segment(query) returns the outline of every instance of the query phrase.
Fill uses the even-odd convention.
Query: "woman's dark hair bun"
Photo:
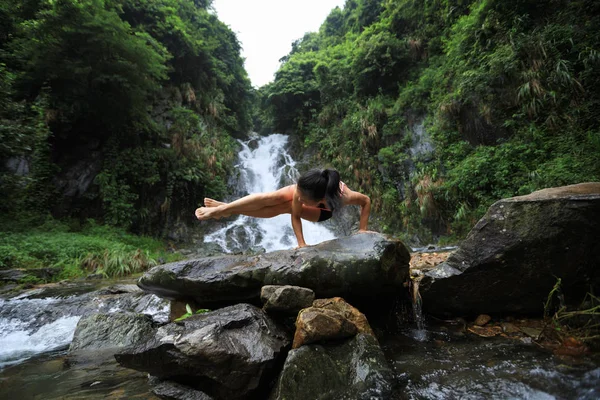
[[[338,171],[331,169],[312,169],[301,175],[297,184],[301,191],[315,201],[319,201],[325,199],[328,207],[333,210],[339,207],[341,202],[340,177]]]

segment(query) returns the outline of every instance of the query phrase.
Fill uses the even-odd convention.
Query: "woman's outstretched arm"
[[[293,230],[297,240],[299,248],[306,247],[306,244],[303,236],[303,232],[301,219],[303,206],[299,199],[295,190],[294,192],[292,203],[291,221]]]
[[[359,205],[361,208],[360,220],[359,225],[359,232],[366,231],[371,208],[371,201],[369,197],[359,192],[353,191],[346,187],[342,200],[344,205]]]

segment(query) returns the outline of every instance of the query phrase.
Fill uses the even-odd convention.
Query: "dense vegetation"
[[[391,232],[407,231],[413,240],[429,241],[440,235],[462,237],[491,203],[500,198],[527,193],[537,189],[600,179],[600,10],[600,2],[593,0],[395,0],[347,0],[344,9],[334,8],[317,33],[309,33],[293,44],[291,53],[284,57],[274,82],[260,89],[263,112],[256,120],[265,129],[298,133],[307,147],[315,145],[317,162],[337,167],[350,186],[371,194],[376,210],[389,217],[382,224]],[[424,134],[435,148],[433,154],[419,150],[417,144]]]
[[[224,193],[226,178],[235,154],[232,133],[247,132],[250,126],[250,85],[240,55],[240,46],[233,32],[208,10],[209,0],[4,0],[0,4],[0,78],[1,85],[0,134],[0,191],[6,195],[0,205],[0,212],[7,214],[28,210],[62,217],[99,218],[107,223],[145,232],[160,233],[183,209],[188,215],[206,193],[217,196]],[[30,173],[13,174],[20,167]]]
[[[0,218],[2,245],[0,249],[0,268],[47,266],[77,266],[114,275],[107,266],[121,259],[121,269],[150,264],[157,256],[156,241],[132,240],[126,230],[165,237],[183,219],[193,220],[192,212],[205,195],[220,197],[224,192],[236,151],[233,136],[248,131],[251,124],[250,87],[236,35],[211,11],[211,0],[2,0],[0,5]],[[100,223],[116,227],[102,232],[90,218]]]

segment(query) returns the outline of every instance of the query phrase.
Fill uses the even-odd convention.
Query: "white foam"
[[[17,362],[30,357],[32,355],[49,351],[68,345],[72,341],[75,330],[80,317],[76,316],[70,316],[61,318],[51,323],[43,326],[33,333],[23,329],[24,323],[17,320],[0,320],[0,366]]]

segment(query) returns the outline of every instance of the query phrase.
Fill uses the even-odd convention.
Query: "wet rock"
[[[98,293],[103,295],[110,294],[134,293],[142,293],[141,289],[135,284],[116,284],[99,290]]]
[[[318,299],[314,301],[312,307],[331,310],[341,315],[355,325],[359,333],[366,333],[374,336],[374,334],[365,315],[359,311],[359,310],[348,303],[343,299],[339,297],[328,299]]]
[[[513,334],[518,333],[520,332],[519,328],[515,325],[509,322],[503,322],[501,325],[503,332],[509,334]]]
[[[270,285],[266,285],[261,288],[261,299],[264,303],[263,308],[266,312],[279,312],[283,313],[296,314],[303,308],[310,307],[315,297],[314,292],[310,289],[296,286],[284,285],[286,286]]]
[[[299,314],[296,321],[296,330],[293,343],[292,348],[297,348],[305,344],[349,337],[361,333],[374,335],[365,315],[339,297],[331,299],[319,299],[314,301],[312,307],[302,310]]]
[[[38,280],[49,281],[61,271],[55,268],[36,268],[34,269],[20,269],[0,270],[0,282],[20,282],[24,280]]]
[[[586,183],[538,191],[529,195],[505,199],[495,203],[473,229],[457,251],[435,269],[424,272],[420,287],[424,311],[437,315],[477,315],[481,313],[528,314],[541,314],[547,297],[559,278],[562,282],[561,290],[567,304],[579,304],[587,292],[598,292],[600,288],[600,205],[600,183]]]
[[[540,329],[532,327],[523,326],[519,328],[521,329],[520,330],[528,336],[534,339],[535,340],[539,338],[542,332],[542,329]]]
[[[55,285],[33,289],[5,301],[0,308],[0,319],[21,319],[21,328],[28,331],[35,332],[43,326],[54,322],[67,316],[72,317],[82,317],[99,313],[129,312],[136,313],[150,314],[156,323],[164,323],[168,321],[168,301],[161,299],[154,295],[141,292],[135,293],[123,293],[111,295],[94,292],[81,293],[73,290],[84,285],[80,282],[76,285]]]
[[[483,326],[487,324],[491,319],[492,318],[488,315],[484,314],[480,314],[476,319],[474,322],[474,325],[479,326]]]
[[[246,255],[251,255],[262,254],[266,253],[266,249],[264,247],[258,246],[253,246],[242,253]]]
[[[340,314],[334,311],[326,309],[321,309],[310,307],[300,312],[296,321],[296,330],[293,343],[292,348],[297,348],[304,345],[316,342],[345,338],[353,336],[358,332],[356,326],[346,319]]]
[[[167,400],[212,400],[214,398],[201,391],[196,390],[188,386],[176,383],[176,382],[161,380],[155,377],[150,377],[149,382],[152,387],[151,392],[160,398]]]
[[[395,294],[408,277],[409,252],[402,242],[390,239],[378,233],[362,233],[300,249],[279,251],[255,256],[231,255],[183,261],[154,267],[139,279],[138,285],[143,289],[169,299],[185,301],[192,298],[200,307],[210,308],[242,302],[259,303],[261,288],[266,285],[293,285],[312,289],[317,297],[341,296],[349,300],[358,299],[374,302],[373,292],[379,295]]]
[[[112,348],[121,348],[141,342],[154,333],[154,325],[151,317],[143,314],[125,313],[115,313],[113,314],[96,314],[81,318],[78,323],[69,351],[73,352],[81,350],[94,350]]]
[[[501,334],[502,332],[502,328],[498,326],[493,326],[489,327],[477,326],[475,325],[467,328],[468,331],[481,337],[493,337]]]
[[[340,343],[323,345],[319,344],[307,345],[291,351],[288,355],[283,370],[269,400],[304,400],[309,399],[330,400],[345,399],[362,400],[381,399],[391,399],[391,391],[392,373],[377,341],[373,336],[361,333],[350,339]]]
[[[285,332],[261,310],[249,304],[240,304],[202,314],[194,315],[180,322],[167,324],[157,329],[154,336],[148,342],[128,349],[115,356],[118,362],[123,366],[146,372],[161,379],[167,379],[202,391],[213,397],[227,399],[242,398],[257,389],[262,381],[270,378],[271,369],[289,342]]]

